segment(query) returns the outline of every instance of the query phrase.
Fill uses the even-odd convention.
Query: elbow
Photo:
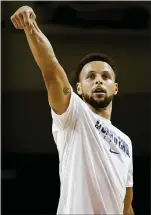
[[[127,208],[124,208],[124,210],[123,214],[126,215],[134,215],[134,212],[132,206],[131,206]]]

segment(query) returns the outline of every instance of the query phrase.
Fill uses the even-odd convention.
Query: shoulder
[[[86,113],[86,105],[84,101],[74,92],[72,86],[71,88],[71,94],[68,107],[67,108],[65,112],[61,114],[57,114],[51,107],[51,113],[53,121],[56,126],[59,130],[63,130],[68,128],[69,127],[74,123],[78,121],[77,120],[81,119],[84,114],[85,111]]]

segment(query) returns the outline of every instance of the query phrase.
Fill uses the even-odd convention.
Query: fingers
[[[23,29],[24,28],[24,24],[21,18],[21,15],[20,17],[15,15],[11,17],[11,20],[16,29]]]
[[[24,20],[23,19],[23,15],[21,14],[19,14],[18,17],[16,17],[17,22],[21,29],[24,29],[25,27]]]
[[[26,12],[24,12],[23,15],[23,20],[25,28],[24,26],[24,28],[29,32],[27,33],[32,33],[32,27],[31,23],[34,21],[29,17],[32,15]]]
[[[14,18],[14,22],[15,22],[18,28],[19,29],[23,29],[24,27],[24,23],[22,21],[21,17],[19,17],[15,16]]]
[[[16,29],[19,29],[19,27],[16,20],[15,21],[15,16],[14,18],[12,15],[11,20],[13,24]]]
[[[31,15],[26,12],[23,13],[23,18],[24,26],[26,27],[30,25],[30,17],[29,16]]]
[[[25,7],[20,8],[11,18],[11,20],[13,24],[16,29],[24,29],[28,31],[28,33],[32,33],[32,29],[33,27],[32,23],[35,21],[36,17],[35,13],[34,12],[31,8],[25,6]]]

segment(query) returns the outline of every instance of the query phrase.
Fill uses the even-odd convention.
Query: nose
[[[96,80],[96,85],[100,85],[98,84],[102,85],[104,83],[102,81],[98,80],[97,82]]]
[[[96,85],[101,84],[103,84],[102,78],[99,76],[97,76],[95,82]]]

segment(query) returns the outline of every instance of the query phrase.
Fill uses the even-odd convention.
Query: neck
[[[109,120],[111,119],[112,107],[112,101],[108,106],[104,108],[100,108],[96,109],[89,104],[87,102],[87,104],[93,112],[106,119]]]

